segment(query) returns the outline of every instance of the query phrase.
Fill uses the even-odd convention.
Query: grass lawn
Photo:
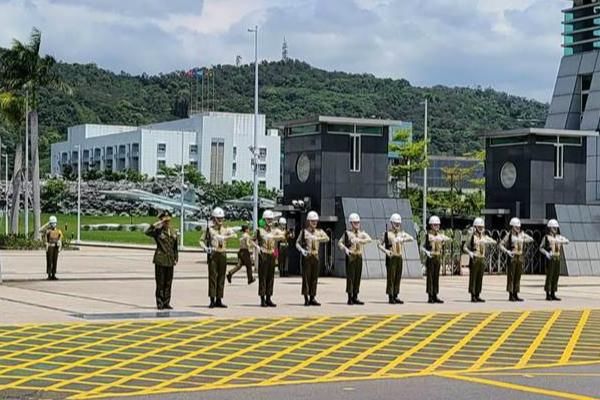
[[[152,238],[146,236],[141,232],[115,231],[86,231],[81,229],[81,241],[88,241],[133,244],[146,244],[151,245],[155,243]],[[157,219],[153,217],[144,216],[131,218],[127,216],[123,217],[119,216],[108,217],[86,216],[82,215],[81,220],[82,225],[103,224],[129,224],[154,223]],[[75,239],[77,231],[77,215],[72,215],[56,214],[58,221],[58,225],[65,235],[69,238]],[[202,235],[199,231],[186,231],[184,238],[184,243],[186,247],[199,247],[199,241]],[[239,245],[239,240],[236,238],[228,242],[228,247],[236,249]],[[244,221],[229,221],[225,225],[232,226],[239,226],[247,222]],[[179,229],[180,223],[180,218],[174,218],[172,222],[175,229]],[[42,214],[42,224],[46,223],[51,214]],[[21,214],[20,223],[20,232],[24,231],[24,218]],[[29,227],[31,232],[33,227],[33,215],[29,215]],[[4,217],[0,218],[0,231],[4,233]]]

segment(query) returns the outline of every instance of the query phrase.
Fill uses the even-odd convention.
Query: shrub
[[[8,234],[10,235],[0,235],[0,248],[4,249],[19,250],[33,250],[42,249],[45,247],[43,242],[41,241],[34,240],[22,234],[18,235]]]

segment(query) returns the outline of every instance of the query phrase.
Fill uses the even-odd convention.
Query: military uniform
[[[399,229],[397,230],[393,229],[385,232],[378,247],[386,251],[386,271],[387,275],[386,286],[386,293],[390,299],[390,302],[397,303],[401,302],[398,298],[403,268],[404,243],[415,240],[412,236]]]
[[[346,231],[339,241],[338,246],[347,253],[346,258],[346,292],[349,298],[349,304],[362,304],[358,299],[362,274],[363,260],[363,255],[364,245],[373,240],[365,231],[353,229],[349,231]]]
[[[482,289],[482,283],[485,269],[486,253],[486,245],[497,243],[492,238],[475,230],[475,231],[468,236],[463,248],[463,251],[473,256],[470,257],[469,270],[469,287],[468,289],[473,301],[481,301],[480,296]]]
[[[307,255],[302,258],[302,293],[305,297],[305,304],[307,295],[312,301],[316,296],[319,272],[319,247],[322,242],[328,242],[330,239],[324,231],[320,229],[316,229],[312,230],[308,228],[302,230],[297,240],[296,245],[297,249],[301,252],[306,251]]]
[[[289,243],[294,239],[294,235],[293,231],[285,230],[286,239],[278,242],[278,267],[281,278],[288,275],[288,264],[287,266],[288,259],[288,255]]]
[[[61,230],[55,227],[50,227],[45,230],[43,237],[46,247],[46,268],[49,281],[50,280],[56,280],[57,265],[58,257],[60,251],[62,247],[63,234]]]
[[[517,295],[520,291],[520,282],[524,264],[524,250],[525,244],[533,242],[533,238],[523,232],[515,233],[511,231],[511,232],[507,234],[500,244],[501,249],[509,255],[509,257],[512,252],[512,256],[507,267],[507,292],[511,295],[510,300],[520,300]]]
[[[178,252],[177,233],[171,228],[163,225],[159,227],[152,225],[145,231],[146,235],[152,237],[157,245],[153,259],[155,266],[155,272],[156,290],[155,294],[157,307],[159,309],[170,309],[171,292],[174,268],[178,261]]]
[[[222,225],[209,227],[206,234],[206,240],[208,244],[208,251],[210,255],[209,262],[209,281],[208,294],[211,299],[211,305],[213,299],[220,304],[224,294],[224,287],[226,275],[227,258],[226,255],[226,241],[236,235],[232,230]]]
[[[270,299],[273,294],[275,267],[275,250],[279,241],[286,240],[285,232],[277,228],[267,226],[258,229],[255,240],[260,250],[258,268],[259,288],[258,293],[261,298],[261,305],[265,305],[274,306]]]
[[[427,254],[429,252],[426,262],[426,291],[429,296],[429,302],[442,302],[437,297],[439,290],[439,281],[443,248],[444,242],[450,240],[448,237],[441,233],[432,230],[426,234],[425,243],[423,247]]]
[[[254,280],[252,270],[252,260],[251,253],[250,249],[254,247],[252,243],[251,235],[247,232],[245,232],[240,239],[240,245],[238,253],[238,264],[228,273],[227,277],[229,281],[231,281],[231,277],[243,267],[246,268],[248,284],[254,283]]]
[[[558,282],[560,274],[560,258],[563,245],[569,242],[566,238],[560,235],[549,233],[544,237],[540,246],[540,251],[545,254],[548,258],[546,265],[546,270],[545,291],[549,300],[557,300],[555,294],[558,290]]]

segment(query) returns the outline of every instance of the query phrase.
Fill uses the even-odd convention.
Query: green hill
[[[422,135],[423,115],[422,99],[427,96],[431,99],[430,128],[433,151],[438,153],[461,154],[481,148],[480,132],[487,130],[533,126],[545,118],[548,108],[547,104],[498,92],[491,89],[435,86],[430,88],[415,87],[405,80],[381,79],[369,74],[354,74],[324,71],[299,61],[263,62],[260,66],[260,112],[267,115],[268,123],[318,114],[340,116],[391,118],[414,122],[417,136]],[[66,135],[67,126],[85,123],[129,124],[136,125],[173,119],[184,116],[190,100],[190,80],[180,72],[150,76],[132,76],[124,72],[118,74],[90,65],[60,63],[58,67],[60,73],[73,90],[72,96],[54,91],[43,91],[40,108],[41,146],[40,152],[46,168],[49,155],[49,143],[60,140]],[[215,108],[220,111],[253,112],[253,65],[240,66],[222,65],[214,68],[215,94]],[[13,132],[2,132],[3,140],[11,145],[18,136]]]

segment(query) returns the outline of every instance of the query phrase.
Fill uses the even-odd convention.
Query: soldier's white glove
[[[542,252],[549,261],[552,258],[550,252],[546,251],[547,250],[542,250]]]
[[[471,259],[474,258],[475,254],[473,253],[475,252],[469,251],[468,254]]]
[[[304,249],[301,249],[301,253],[303,257],[309,256],[308,255],[308,251]]]
[[[50,246],[49,243],[45,243],[45,247],[46,251],[48,251]]]
[[[389,257],[393,256],[392,255],[392,252],[391,251],[386,249],[385,251],[384,249],[384,253]]]
[[[514,256],[514,252],[510,251],[507,253],[510,258],[513,258]]]
[[[425,253],[428,258],[432,258],[432,253],[429,251],[425,250]]]
[[[351,254],[349,249],[347,248],[345,248],[344,251],[346,255],[346,256],[350,256],[350,254]]]
[[[58,251],[61,252],[63,247],[62,242],[63,241],[58,241],[57,243]]]

